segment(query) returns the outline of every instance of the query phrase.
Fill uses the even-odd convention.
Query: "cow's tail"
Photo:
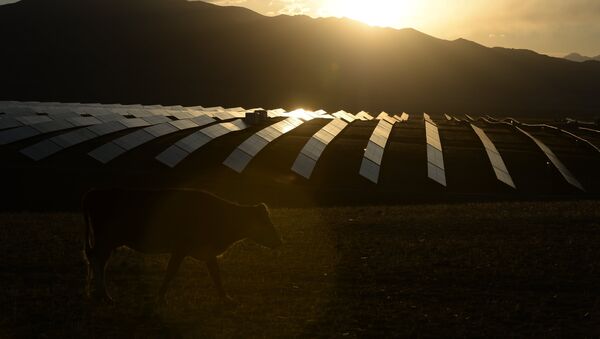
[[[91,292],[91,285],[93,277],[93,269],[91,266],[93,258],[93,251],[94,243],[93,234],[94,236],[93,228],[90,211],[89,210],[89,204],[87,204],[84,197],[82,204],[83,214],[85,223],[84,236],[84,241],[83,256],[87,266],[86,287],[85,286],[86,295],[90,296]]]
[[[93,255],[94,239],[94,232],[92,223],[91,216],[88,206],[84,201],[83,207],[83,211],[85,223],[84,236],[84,253],[87,260],[89,262]]]

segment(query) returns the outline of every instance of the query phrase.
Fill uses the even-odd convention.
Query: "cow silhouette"
[[[164,302],[168,286],[176,274],[184,258],[189,256],[205,262],[220,297],[227,302],[233,300],[223,289],[217,258],[233,244],[248,237],[259,244],[272,249],[278,247],[283,243],[271,220],[268,208],[265,204],[246,206],[230,202],[203,191],[176,189],[165,190],[95,189],[85,193],[82,204],[86,224],[84,250],[88,265],[88,280],[87,287],[90,296],[97,300],[112,301],[105,284],[105,268],[112,253],[117,247],[125,246],[140,252],[150,254],[171,254],[164,280],[157,296],[159,302]]]

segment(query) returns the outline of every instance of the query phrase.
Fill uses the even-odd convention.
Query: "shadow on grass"
[[[234,245],[221,260],[226,289],[242,304],[234,309],[221,308],[203,264],[187,259],[167,296],[170,304],[151,313],[147,309],[164,275],[166,256],[144,256],[128,250],[119,250],[111,261],[107,275],[115,306],[91,306],[84,297],[85,269],[81,250],[82,218],[73,214],[0,214],[0,337],[180,338],[219,337],[336,337],[500,336],[553,337],[565,336],[595,337],[600,329],[600,297],[597,292],[600,281],[597,265],[600,260],[600,210],[598,202],[570,202],[566,203],[531,203],[303,209],[273,209],[274,222],[281,227],[285,245],[279,256],[247,241]]]

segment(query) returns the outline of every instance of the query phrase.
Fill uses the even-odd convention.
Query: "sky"
[[[600,55],[600,0],[363,0],[207,0],[216,4],[244,6],[266,15],[288,14],[293,15],[302,14],[316,17],[329,16],[348,17],[376,25],[400,28],[410,27],[439,38],[454,40],[460,38],[472,40],[487,46],[495,46],[532,49],[538,52],[555,56],[563,56],[572,52],[576,52],[590,56]]]
[[[353,18],[373,25],[400,28],[410,27],[439,38],[453,40],[459,38],[464,38],[491,47],[495,46],[530,49],[553,56],[562,56],[574,52],[589,56],[600,55],[600,0],[205,0],[220,5],[229,5],[244,6],[262,14],[271,16],[280,14],[295,15],[301,14],[316,17],[325,17],[332,16]],[[0,4],[15,2],[15,0],[0,0]]]

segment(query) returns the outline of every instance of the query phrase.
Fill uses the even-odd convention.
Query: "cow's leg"
[[[112,300],[106,289],[105,276],[105,271],[107,263],[112,251],[108,248],[98,248],[98,247],[94,249],[93,257],[91,255],[90,262],[92,269],[92,275],[94,284],[94,288],[92,293],[92,297],[97,300],[101,300],[108,303],[112,303]]]
[[[206,265],[214,283],[220,298],[224,301],[228,303],[236,303],[225,291],[223,287],[219,268],[216,256],[206,260]]]
[[[170,258],[164,280],[159,290],[158,295],[158,302],[162,303],[166,302],[165,296],[168,288],[169,283],[173,280],[182,262],[186,255],[182,253],[173,253]]]

